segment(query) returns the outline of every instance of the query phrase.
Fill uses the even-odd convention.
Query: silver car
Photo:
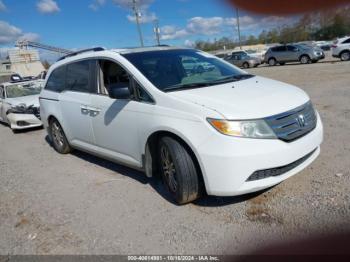
[[[255,57],[249,56],[246,52],[242,51],[238,51],[240,52],[233,52],[232,55],[225,57],[224,59],[228,62],[236,66],[245,68],[245,69],[258,66],[261,64],[261,60]]]
[[[320,60],[325,58],[324,52],[319,48],[312,47],[305,44],[291,44],[287,45],[282,45],[273,47],[269,49],[265,55],[265,62],[269,64],[270,66],[274,66],[278,64],[283,65],[288,62],[299,62],[303,64],[306,64],[318,62]]]

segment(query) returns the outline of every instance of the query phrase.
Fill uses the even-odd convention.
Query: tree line
[[[350,34],[350,6],[331,10],[326,10],[302,15],[294,24],[277,26],[275,28],[268,30],[263,30],[258,36],[250,35],[249,36],[242,34],[242,44],[245,45],[266,44],[277,43],[288,43],[306,41],[317,41],[324,40],[329,41]],[[208,41],[199,40],[195,42],[195,47],[199,49],[207,51],[220,50],[225,46],[226,49],[232,49],[238,46],[238,42],[229,37],[223,37],[214,41],[206,40]]]

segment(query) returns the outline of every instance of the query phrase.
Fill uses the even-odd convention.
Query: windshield
[[[226,63],[222,60],[214,56],[197,50],[185,49],[181,50],[171,50],[153,51],[137,53],[124,54],[124,57],[130,61],[143,75],[159,89],[166,92],[173,91],[178,91],[186,89],[203,87],[241,80],[252,76],[245,73],[239,69]]]
[[[30,82],[32,83],[17,83],[6,87],[7,98],[15,98],[20,97],[33,95],[37,95],[41,92],[42,86],[40,83]]]

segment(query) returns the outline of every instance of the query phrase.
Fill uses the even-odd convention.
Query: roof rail
[[[58,61],[64,60],[65,59],[71,57],[87,52],[94,52],[103,51],[106,49],[102,47],[94,47],[96,48],[92,48],[81,50],[74,52],[73,52],[62,57],[57,60]]]

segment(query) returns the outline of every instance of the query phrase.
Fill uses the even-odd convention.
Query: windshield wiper
[[[255,76],[256,75],[247,74],[244,74],[240,75],[236,75],[230,76],[216,80],[209,82],[211,84],[223,84],[233,82],[239,81],[245,79],[251,78]]]
[[[197,88],[206,87],[211,85],[211,83],[205,82],[198,82],[200,83],[196,83],[182,84],[176,85],[164,88],[163,91],[168,92],[175,91],[179,91],[188,89],[192,89]]]
[[[235,76],[236,79],[239,80],[248,79],[254,77],[255,77],[255,75],[249,74],[243,74]]]
[[[254,75],[248,74],[243,74],[239,75],[235,75],[229,76],[224,78],[209,82],[211,84],[220,84],[232,82],[239,81],[244,79],[248,79],[254,77]]]
[[[255,75],[247,74],[243,74],[239,75],[234,75],[230,76],[220,79],[212,81],[207,82],[203,82],[184,84],[180,84],[168,87],[161,89],[165,92],[178,91],[189,89],[192,89],[204,87],[213,86],[213,85],[226,83],[238,81],[250,78],[255,77]]]

